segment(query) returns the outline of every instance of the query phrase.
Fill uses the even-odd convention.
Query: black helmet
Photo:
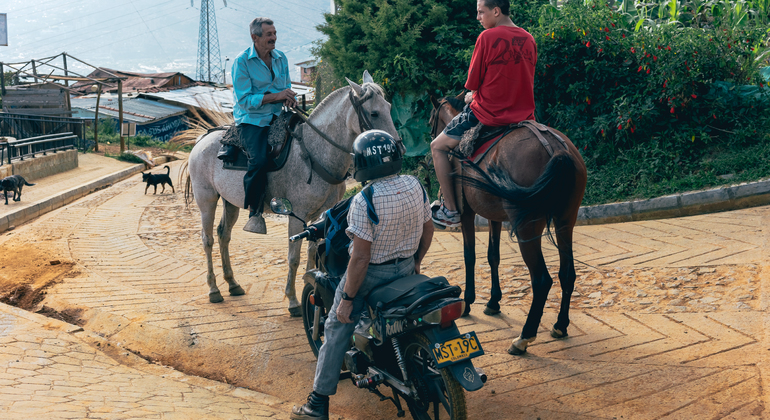
[[[354,177],[357,181],[362,182],[396,174],[400,171],[402,163],[402,153],[401,149],[392,136],[386,132],[381,130],[370,130],[362,133],[356,138],[353,144],[354,166]]]

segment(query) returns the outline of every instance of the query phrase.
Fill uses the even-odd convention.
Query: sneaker
[[[448,210],[443,204],[438,209],[433,212],[432,217],[433,222],[437,224],[442,226],[451,227],[456,226],[460,224],[460,213],[456,211],[453,212]]]

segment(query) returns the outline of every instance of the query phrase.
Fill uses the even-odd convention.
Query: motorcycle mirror
[[[270,206],[271,209],[274,213],[284,215],[291,215],[292,211],[292,204],[288,199],[284,198],[275,197],[271,199]]]

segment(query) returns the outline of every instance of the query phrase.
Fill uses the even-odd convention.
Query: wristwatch
[[[342,295],[342,299],[348,301],[353,301],[355,297],[353,297],[349,296],[346,292],[343,291]]]

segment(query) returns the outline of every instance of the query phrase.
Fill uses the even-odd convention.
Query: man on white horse
[[[351,257],[345,274],[336,290],[334,301],[324,327],[324,342],[319,352],[313,391],[309,396],[306,404],[293,408],[290,418],[294,420],[328,419],[329,396],[335,394],[345,353],[350,347],[350,340],[361,313],[365,310],[365,298],[375,288],[406,276],[420,272],[420,265],[430,246],[434,231],[427,196],[418,180],[412,176],[398,176],[401,166],[401,149],[392,136],[384,131],[370,130],[359,135],[353,144],[354,160],[354,178],[360,182],[371,181],[372,203],[380,221],[376,225],[369,219],[366,200],[362,193],[357,194],[351,201],[346,232],[353,242],[349,249]]]
[[[281,113],[282,105],[296,106],[296,93],[292,91],[287,58],[283,53],[275,49],[277,34],[273,21],[264,17],[257,17],[250,23],[250,31],[253,44],[235,58],[231,73],[233,82],[235,102],[233,114],[235,123],[239,128],[248,162],[248,169],[244,177],[245,201],[244,208],[250,210],[249,219],[243,229],[249,232],[265,234],[266,228],[262,210],[267,181],[267,174],[265,167],[267,163],[269,125]]]

